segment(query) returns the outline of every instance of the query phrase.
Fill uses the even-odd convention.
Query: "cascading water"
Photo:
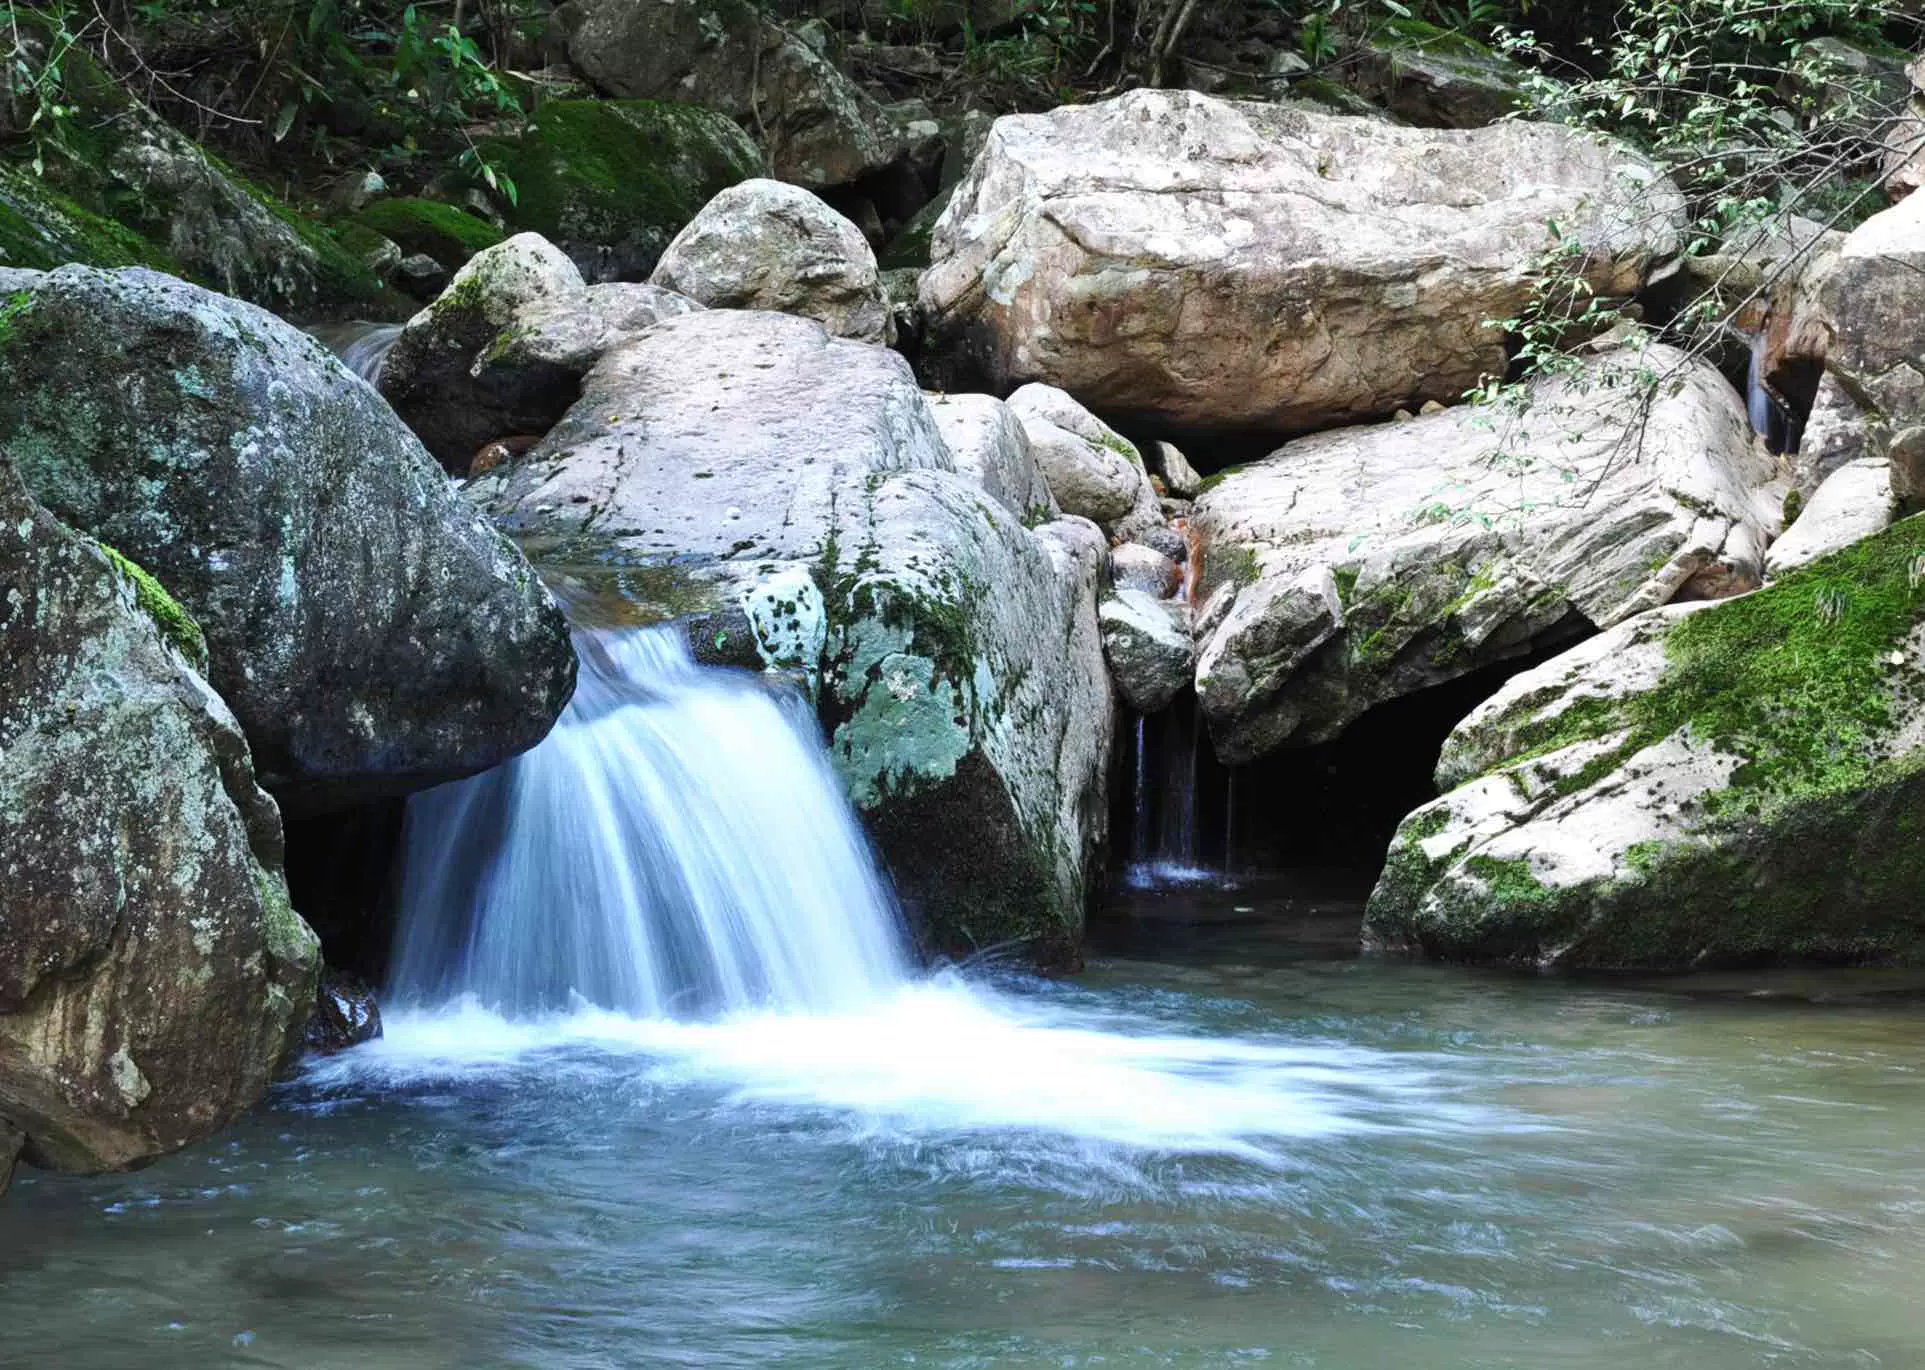
[[[859,1117],[865,1126],[929,1137],[1008,1130],[1119,1146],[1243,1156],[1270,1164],[1277,1140],[1378,1127],[1412,1082],[1402,1065],[1337,1044],[1199,1036],[1152,1016],[1014,994],[953,970],[914,973],[897,913],[799,695],[774,692],[751,676],[695,665],[679,639],[663,630],[577,631],[582,671],[576,696],[546,741],[496,770],[411,799],[401,882],[402,909],[381,1040],[313,1069],[313,1079],[443,1080],[557,1069],[601,1071],[609,1060],[647,1059],[654,1079],[730,1086],[736,1097]]]
[[[1220,878],[1221,872],[1206,867],[1199,815],[1199,795],[1203,768],[1203,726],[1199,706],[1192,695],[1153,717],[1137,717],[1133,741],[1133,814],[1127,882],[1137,886],[1196,883]]]
[[[581,675],[576,694],[548,741],[494,771],[420,795],[409,807],[400,937],[391,992],[398,1001],[430,1004],[465,995],[500,1013],[523,1017],[584,1004],[647,1018],[690,1017],[764,1008],[815,1013],[861,1007],[902,984],[908,965],[896,912],[798,698],[773,694],[744,675],[697,667],[679,636],[667,630],[578,632]]]
[[[345,366],[372,386],[378,386],[381,370],[386,358],[402,332],[402,325],[370,322],[352,322],[343,324],[317,325],[310,330],[315,337],[339,356]]]

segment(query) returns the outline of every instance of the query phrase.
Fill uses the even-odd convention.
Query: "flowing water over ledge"
[[[1796,984],[1804,997],[1755,997],[1756,981],[1584,986],[1355,959],[1358,905],[1341,878],[1220,889],[1206,881],[1125,889],[1088,975],[1062,984],[978,972],[911,974],[895,914],[799,700],[695,665],[665,635],[584,634],[582,686],[553,737],[505,768],[415,799],[387,1039],[309,1066],[230,1133],[137,1175],[85,1180],[22,1176],[0,1211],[0,1365],[584,1370],[644,1366],[987,1367],[1657,1368],[1918,1366],[1925,1363],[1925,1073],[1925,984],[1862,974]]]
[[[1159,960],[1103,959],[1077,983],[914,984],[862,1014],[664,1024],[589,1013],[517,1026],[462,1007],[396,1020],[387,1043],[315,1066],[229,1135],[138,1175],[79,1181],[26,1176],[0,1211],[0,1364],[31,1347],[31,1364],[357,1367],[936,1366],[1690,1367],[1925,1365],[1925,1009],[1876,975],[1802,981],[1798,997],[1758,997],[1744,980],[1641,988],[1554,983],[1335,957],[1340,933],[1269,891],[1169,893],[1155,911],[1220,920],[1202,934],[1141,925]]]

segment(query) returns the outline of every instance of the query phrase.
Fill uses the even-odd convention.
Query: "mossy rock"
[[[1447,742],[1438,778],[1450,791],[1406,820],[1371,904],[1366,928],[1377,942],[1457,959],[1578,967],[1679,968],[1776,962],[1925,962],[1925,829],[1925,517],[1915,517],[1789,575],[1762,591],[1692,611],[1650,614],[1513,682]]]
[[[184,268],[168,252],[113,219],[94,213],[34,174],[30,168],[0,163],[0,266],[45,270],[72,262],[106,267],[145,266],[175,274],[184,274]]]
[[[376,201],[353,217],[349,224],[392,241],[406,254],[425,254],[454,271],[478,253],[504,240],[504,235],[492,224],[456,206],[424,198],[406,197]]]
[[[0,168],[0,248],[9,266],[49,268],[70,262],[101,267],[150,266],[281,312],[310,317],[380,312],[386,301],[382,286],[364,264],[320,226],[173,128],[77,51],[67,54],[63,95],[74,107],[57,152],[45,158],[41,177],[20,162]]]
[[[591,279],[635,279],[645,276],[673,236],[720,190],[763,173],[760,156],[744,131],[730,119],[698,106],[643,100],[561,100],[544,105],[528,131],[519,138],[490,140],[481,146],[482,156],[513,180],[518,197],[508,216],[515,229],[536,231],[570,252]]]

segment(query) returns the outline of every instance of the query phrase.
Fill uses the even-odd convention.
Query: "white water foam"
[[[632,1076],[656,1088],[720,1091],[724,1102],[824,1115],[859,1132],[912,1139],[989,1134],[1039,1136],[1152,1152],[1224,1156],[1282,1165],[1288,1140],[1455,1125],[1433,1062],[1331,1042],[1186,1034],[1155,1018],[1105,1009],[1058,993],[1011,994],[949,974],[914,977],[895,909],[806,714],[745,676],[696,667],[678,640],[661,631],[578,637],[584,668],[579,693],[547,742],[492,773],[416,797],[410,809],[401,933],[383,1040],[309,1067],[313,1084],[407,1088],[500,1080],[520,1091],[566,1076]]]

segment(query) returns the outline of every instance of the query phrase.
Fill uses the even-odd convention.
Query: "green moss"
[[[519,138],[487,140],[481,154],[515,181],[519,198],[509,215],[515,227],[539,232],[559,243],[576,242],[657,252],[717,192],[763,171],[758,156],[743,131],[723,116],[697,106],[651,101],[563,100],[544,104],[528,132]]]
[[[1523,906],[1551,904],[1559,897],[1537,878],[1527,858],[1501,859],[1476,854],[1463,863],[1465,870],[1480,881],[1491,899],[1514,911]]]
[[[1242,465],[1232,465],[1201,479],[1197,488],[1197,497],[1200,498],[1216,488],[1228,479],[1240,473],[1246,468]]]
[[[406,197],[377,201],[352,218],[353,224],[389,239],[409,254],[424,254],[452,269],[461,267],[476,254],[503,241],[503,234],[491,224],[455,206],[427,199]]]
[[[1611,755],[1619,760],[1681,729],[1742,760],[1729,789],[1706,799],[1711,814],[1759,817],[1788,802],[1860,788],[1876,782],[1888,764],[1899,696],[1915,702],[1921,689],[1906,644],[1925,606],[1919,575],[1925,564],[1925,517],[1920,515],[1795,572],[1766,589],[1703,609],[1672,624],[1665,636],[1666,670],[1656,687],[1625,699],[1584,700],[1538,725],[1527,715],[1539,702],[1522,700],[1510,725],[1516,744],[1504,765],[1585,741],[1625,734]]]
[[[151,619],[164,638],[178,650],[203,675],[208,667],[208,654],[204,634],[196,621],[149,572],[114,548],[103,543],[99,545],[116,572],[133,586],[138,607]]]
[[[181,265],[167,252],[120,223],[89,210],[25,168],[0,164],[0,266],[45,270],[73,262],[105,268],[143,266],[182,275]]]
[[[1787,528],[1794,524],[1804,509],[1804,495],[1796,489],[1792,489],[1785,495],[1782,506],[1782,525]]]
[[[32,309],[35,296],[32,290],[20,290],[12,293],[0,304],[0,348],[7,346],[13,338],[17,323]]]

